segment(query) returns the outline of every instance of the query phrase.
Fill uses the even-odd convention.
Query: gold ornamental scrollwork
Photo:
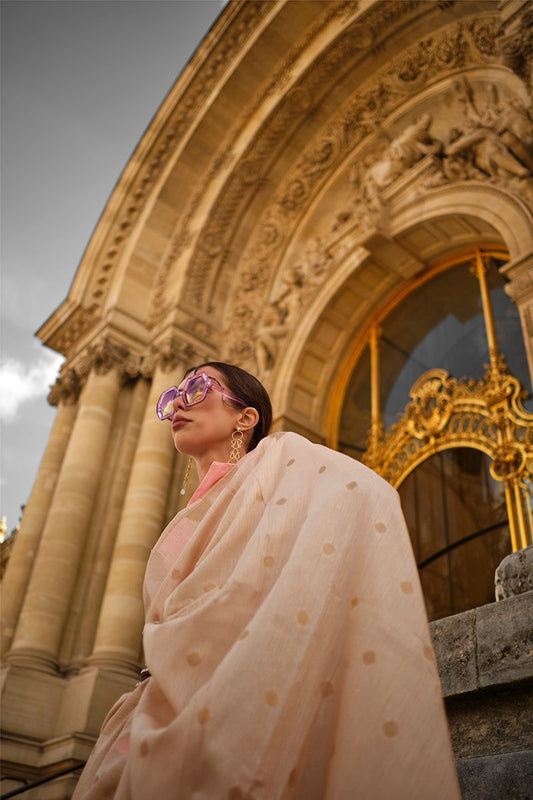
[[[524,391],[520,383],[506,368],[500,356],[497,363],[487,367],[484,379],[479,381],[453,378],[444,369],[432,369],[421,376],[410,390],[411,400],[399,420],[382,436],[371,435],[363,461],[396,487],[419,465],[432,455],[451,448],[468,447],[480,450],[491,458],[490,470],[494,479],[505,484],[510,530],[513,550],[533,544],[533,530],[531,508],[531,488],[533,484],[533,416],[523,406]]]

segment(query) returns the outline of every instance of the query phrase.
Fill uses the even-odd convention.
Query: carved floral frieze
[[[317,58],[313,65],[296,84],[285,92],[254,142],[242,155],[242,162],[247,165],[246,171],[236,167],[229,178],[198,239],[198,245],[192,257],[184,296],[192,303],[205,307],[209,304],[209,274],[221,270],[227,262],[233,236],[240,217],[240,210],[247,206],[263,181],[268,180],[268,168],[283,139],[289,139],[296,126],[316,114],[333,76],[364,58],[372,46],[378,47],[396,23],[422,5],[420,0],[393,0],[370,8],[364,18],[358,19],[341,34],[327,52]],[[311,156],[304,159],[303,176],[293,181],[279,202],[282,217],[287,209],[294,213],[308,197],[309,182],[314,176],[318,179],[333,161],[333,149],[339,155],[342,148],[337,146],[338,130],[327,142],[320,142]],[[345,3],[330,3],[323,19],[323,27],[338,17],[348,18],[357,11],[357,4]],[[320,26],[315,26],[287,57],[286,65],[289,73],[305,49],[305,40],[310,41],[320,33]],[[272,80],[266,94],[283,90],[282,69]],[[206,250],[205,241],[217,242],[217,251]],[[242,120],[232,137],[234,141],[242,125]],[[254,175],[254,180],[244,179],[244,175]],[[372,122],[369,118],[369,133],[372,129]]]

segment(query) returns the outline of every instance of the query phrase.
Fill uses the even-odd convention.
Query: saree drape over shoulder
[[[183,798],[337,800],[446,800],[460,798],[441,694],[418,575],[396,491],[372,471],[353,460],[289,432],[270,436],[170,522],[152,551],[146,570],[144,652],[151,677],[115,703],[76,790],[75,800],[179,800]]]

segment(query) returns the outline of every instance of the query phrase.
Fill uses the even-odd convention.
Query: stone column
[[[533,253],[506,264],[499,271],[509,279],[509,283],[505,286],[505,290],[517,307],[519,312],[530,373],[533,383]]]
[[[116,464],[114,465],[112,482],[103,520],[99,521],[98,541],[91,560],[89,584],[84,588],[82,600],[77,603],[82,606],[73,633],[73,657],[70,661],[70,668],[77,669],[85,665],[92,649],[107,578],[112,560],[112,554],[121,517],[121,513],[145,411],[147,406],[150,384],[145,378],[139,377],[132,393],[132,401]]]
[[[155,370],[130,477],[98,625],[95,642],[89,665],[130,674],[137,670],[144,619],[142,588],[147,559],[166,522],[165,513],[174,454],[174,447],[168,422],[161,422],[155,415],[155,405],[160,393],[176,380],[177,364],[173,363],[171,371],[160,366]]]
[[[55,672],[57,655],[77,576],[93,507],[100,479],[121,382],[122,365],[117,358],[116,348],[105,343],[93,355],[93,364],[80,399],[79,410],[64,458],[19,620],[13,644],[7,660],[13,664]]]
[[[58,476],[65,453],[77,411],[75,403],[78,393],[77,378],[72,369],[63,372],[52,389],[49,398],[50,403],[59,405],[56,416],[31,494],[24,510],[20,529],[17,533],[13,549],[2,584],[2,654],[7,654],[12,640],[30,577],[40,539],[52,499]]]

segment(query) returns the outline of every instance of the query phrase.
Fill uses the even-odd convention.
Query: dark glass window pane
[[[390,426],[404,410],[409,400],[409,390],[417,379],[430,368],[443,368],[455,378],[483,378],[489,359],[487,340],[478,280],[470,272],[468,264],[463,264],[442,273],[413,292],[384,320],[381,350],[381,406],[386,427]],[[504,291],[505,280],[494,262],[487,268],[487,279],[491,296],[500,352],[506,356],[508,365],[527,391],[531,389],[518,311]]]
[[[355,458],[360,458],[366,449],[368,434],[371,422],[370,369],[370,355],[368,346],[362,354],[352,377],[345,397],[339,430],[339,450]]]
[[[406,478],[399,490],[420,573],[430,619],[435,619],[494,601],[494,571],[502,559],[511,549],[507,520],[503,484],[494,480],[489,473],[489,458],[479,451],[467,448],[458,448],[442,452],[428,459]]]

